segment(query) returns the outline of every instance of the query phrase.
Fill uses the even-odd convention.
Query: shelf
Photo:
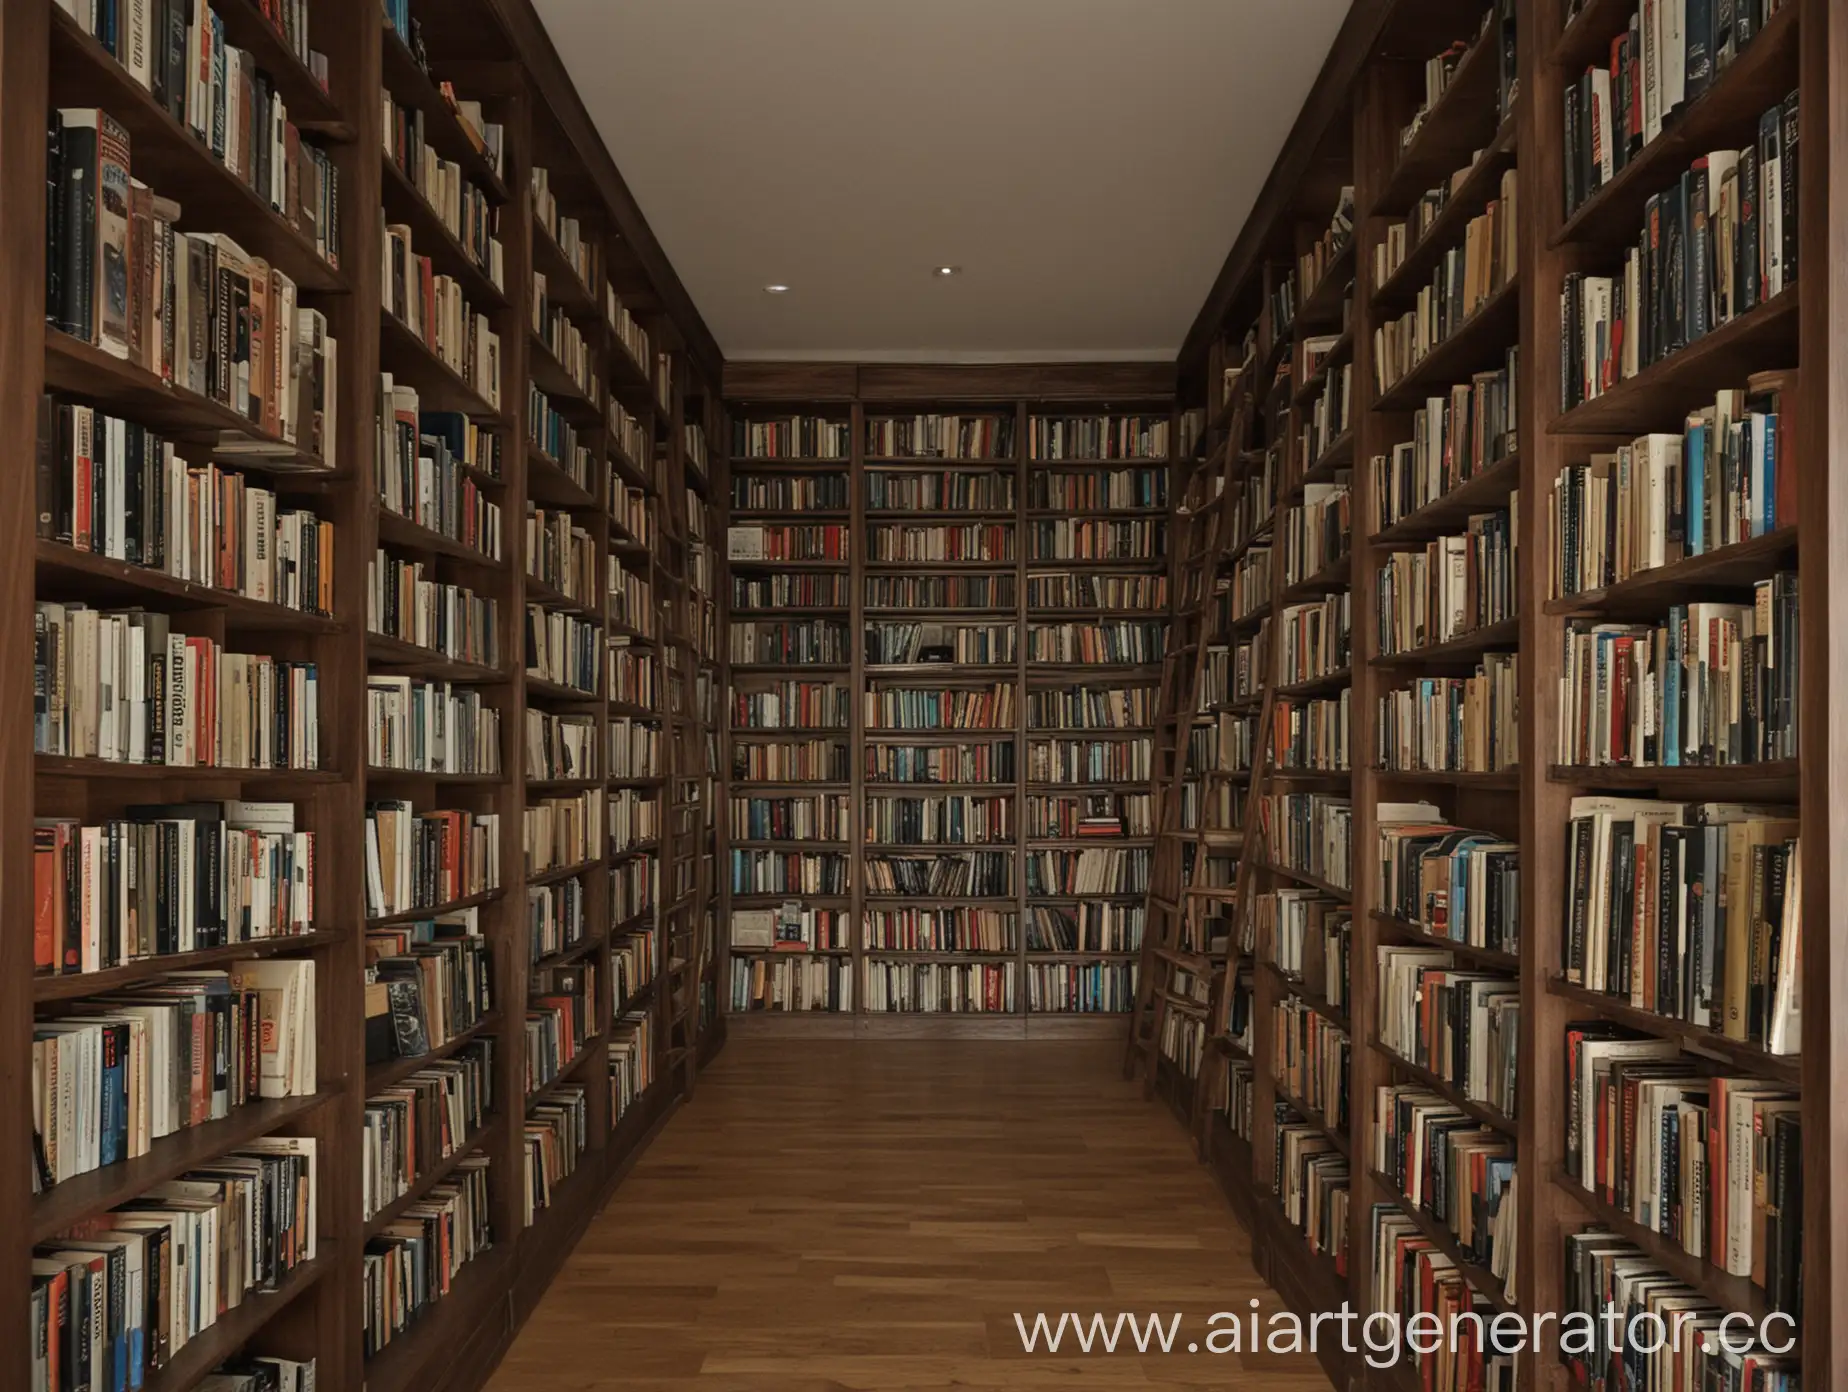
[[[598,691],[578,688],[539,677],[529,672],[525,675],[527,697],[570,702],[594,702],[600,699]]]
[[[1286,993],[1299,999],[1314,1012],[1351,1036],[1352,1032],[1351,1022],[1347,1013],[1329,1003],[1325,997],[1311,990],[1301,977],[1287,972],[1273,961],[1265,960],[1261,965],[1271,973]]]
[[[215,157],[205,144],[161,106],[61,5],[51,7],[50,86],[59,107],[101,106],[129,132],[133,176],[187,210],[209,208],[211,230],[226,233],[249,255],[261,258],[309,292],[336,292],[348,289],[345,275],[321,257],[312,240],[287,222],[260,194]],[[323,96],[322,115],[331,112],[332,103]]]
[[[193,788],[203,784],[285,784],[293,786],[331,785],[343,782],[343,774],[336,769],[248,768],[208,765],[178,765],[135,763],[106,759],[34,754],[33,759],[36,778],[67,778],[114,782],[175,784]]]
[[[524,600],[528,603],[538,604],[551,611],[569,613],[589,620],[600,626],[605,626],[605,612],[602,605],[573,597],[529,573],[523,576]]]
[[[556,867],[547,870],[528,872],[526,883],[530,886],[556,883],[571,879],[576,876],[590,873],[602,867],[603,861],[600,855],[571,865]]]
[[[1474,965],[1506,969],[1511,972],[1519,972],[1521,958],[1516,954],[1476,946],[1429,932],[1421,925],[1376,910],[1371,913],[1372,922],[1380,929],[1411,945],[1427,946],[1452,952],[1459,958]]]
[[[1322,892],[1344,903],[1352,903],[1352,892],[1304,871],[1285,868],[1268,861],[1253,863],[1256,869]]]
[[[1448,786],[1464,789],[1500,791],[1517,791],[1521,785],[1519,769],[1492,771],[1415,770],[1406,769],[1373,768],[1369,770],[1376,779],[1391,782],[1405,782]]]
[[[1405,1058],[1386,1046],[1377,1037],[1369,1040],[1371,1047],[1395,1069],[1405,1073],[1415,1081],[1437,1093],[1473,1119],[1512,1138],[1518,1138],[1518,1124],[1515,1119],[1506,1116],[1488,1104],[1468,1099],[1460,1088],[1450,1083],[1434,1072]]]
[[[1686,1253],[1676,1242],[1645,1227],[1567,1174],[1562,1161],[1554,1167],[1550,1177],[1556,1190],[1570,1198],[1587,1215],[1611,1229],[1614,1234],[1636,1245],[1656,1264],[1673,1277],[1712,1298],[1723,1309],[1750,1315],[1754,1321],[1762,1321],[1772,1310],[1765,1290],[1744,1277],[1731,1275],[1703,1258]]]
[[[1351,668],[1344,668],[1335,672],[1298,682],[1282,684],[1275,687],[1275,696],[1282,697],[1331,695],[1349,686],[1353,680]]]
[[[302,476],[303,483],[345,476],[297,445],[267,434],[246,416],[213,399],[166,383],[161,377],[47,325],[45,329],[45,389],[101,403],[179,440],[201,447],[192,452],[242,470]],[[214,448],[223,437],[254,442],[264,447],[261,454],[226,452]]]
[[[419,65],[403,39],[381,13],[383,33],[382,54],[382,80],[384,89],[397,104],[419,110],[424,116],[423,141],[448,160],[461,164],[465,176],[479,186],[494,202],[507,203],[509,191],[442,94],[435,81]]]
[[[1712,404],[1714,391],[1742,385],[1751,373],[1795,361],[1801,286],[1793,286],[1714,330],[1679,351],[1641,369],[1636,375],[1612,385],[1605,393],[1553,417],[1546,430],[1553,435],[1635,435],[1664,427],[1679,432],[1689,410]],[[1794,5],[1780,14],[1795,15]]]
[[[1626,998],[1591,990],[1568,982],[1557,972],[1549,972],[1546,979],[1546,991],[1598,1016],[1677,1043],[1691,1052],[1766,1079],[1797,1088],[1801,1086],[1802,1061],[1799,1055],[1774,1055],[1752,1042],[1726,1037],[1722,1032],[1631,1005]]]
[[[1305,379],[1294,395],[1293,403],[1298,412],[1308,414],[1309,409],[1329,384],[1329,368],[1352,360],[1354,345],[1352,327],[1340,331],[1335,341],[1318,361],[1317,370]]]
[[[572,316],[595,317],[589,336],[594,336],[604,324],[601,304],[544,222],[535,207],[532,219],[532,252],[533,270],[545,276],[545,298],[548,303],[563,309]],[[652,387],[642,375],[639,385],[632,379],[631,389],[648,390],[652,401]],[[594,241],[594,232],[590,232],[585,241]]]
[[[1601,617],[1616,614],[1637,617],[1657,617],[1664,607],[1700,597],[1712,590],[1735,591],[1795,560],[1798,544],[1798,528],[1793,524],[1745,541],[1725,546],[1660,567],[1641,571],[1610,586],[1544,602],[1544,613],[1573,617]]]
[[[1381,654],[1370,660],[1375,667],[1409,667],[1442,665],[1469,664],[1492,649],[1519,644],[1519,618],[1512,618],[1472,629],[1443,642],[1397,653]]]
[[[1357,235],[1351,230],[1347,243],[1331,257],[1316,285],[1305,293],[1294,318],[1293,325],[1299,339],[1304,329],[1340,325],[1341,309],[1348,287],[1355,279]]]
[[[1801,6],[1788,3],[1768,20],[1728,67],[1717,75],[1703,95],[1679,109],[1672,123],[1654,140],[1643,146],[1613,178],[1569,213],[1547,243],[1551,250],[1573,243],[1623,246],[1633,242],[1642,227],[1647,199],[1676,181],[1695,159],[1714,149],[1736,149],[1755,138],[1760,114],[1781,101],[1798,85],[1799,34],[1798,19]],[[1609,40],[1619,29],[1616,25],[1605,31],[1606,57]]]
[[[256,1100],[230,1111],[228,1117],[185,1128],[153,1141],[147,1154],[71,1177],[31,1200],[30,1241],[40,1244],[82,1221],[136,1198],[151,1188],[263,1136],[276,1132],[342,1095],[343,1089],[336,1084],[304,1097]]]
[[[502,683],[510,679],[509,673],[502,669],[449,658],[433,650],[420,647],[410,642],[375,633],[366,635],[366,657],[369,665],[389,670],[393,675],[407,675],[474,684]]]
[[[1629,0],[1585,0],[1584,7],[1565,27],[1553,44],[1550,62],[1575,76],[1595,62],[1608,63],[1613,38],[1622,34],[1635,10]]]
[[[1321,597],[1347,588],[1351,580],[1352,553],[1341,556],[1317,573],[1303,580],[1286,586],[1277,597],[1276,602],[1282,607]]]
[[[411,1392],[431,1386],[426,1374],[431,1363],[465,1343],[484,1319],[505,1315],[515,1239],[504,1236],[498,1243],[462,1266],[455,1276],[448,1293],[423,1308],[413,1321],[364,1363],[365,1392]]]
[[[1433,391],[1468,381],[1473,372],[1504,367],[1509,346],[1518,339],[1521,288],[1518,276],[1512,276],[1504,285],[1489,293],[1472,314],[1435,345],[1403,375],[1375,399],[1373,410],[1380,412],[1409,412],[1421,407]]]
[[[1502,1281],[1489,1270],[1469,1257],[1449,1229],[1419,1206],[1385,1173],[1370,1167],[1369,1172],[1376,1183],[1392,1196],[1398,1208],[1412,1218],[1428,1241],[1449,1259],[1473,1290],[1499,1312],[1512,1312],[1516,1307],[1507,1299]],[[1461,1193],[1458,1198],[1469,1198]]]
[[[179,579],[148,567],[112,559],[51,540],[39,539],[35,545],[36,593],[43,597],[80,598],[106,604],[149,605],[183,618],[188,608],[221,612],[227,632],[292,632],[326,636],[343,632],[343,625],[331,618],[240,595],[199,582]]]
[[[267,938],[184,953],[156,955],[91,972],[38,974],[33,977],[33,998],[38,1004],[74,1000],[122,989],[175,972],[212,969],[236,962],[295,953],[308,953],[334,946],[345,939],[342,931],[321,931],[291,936]]]
[[[489,403],[457,370],[438,355],[436,348],[418,335],[407,323],[380,305],[380,369],[391,374],[396,385],[412,387],[418,394],[420,411],[447,411],[462,414],[491,429],[504,428],[506,422],[498,407]]]
[[[1742,764],[1661,767],[1550,765],[1547,777],[1555,783],[1588,788],[1655,789],[1672,798],[1716,788],[1751,788],[1753,797],[1782,797],[1794,802],[1798,795],[1800,764],[1796,759]]]
[[[532,501],[568,508],[591,509],[598,507],[597,497],[568,473],[564,467],[529,440],[526,445],[527,482],[528,494]]]
[[[1375,321],[1389,316],[1384,311],[1403,310],[1413,305],[1450,249],[1464,245],[1469,221],[1480,214],[1488,202],[1499,198],[1502,173],[1514,164],[1518,125],[1512,119],[1504,121],[1493,139],[1467,167],[1467,171],[1425,233],[1409,247],[1399,267],[1375,291],[1372,298]],[[1448,186],[1455,169],[1426,187]]]
[[[1291,1107],[1299,1113],[1305,1122],[1320,1131],[1337,1149],[1342,1156],[1351,1158],[1350,1142],[1344,1130],[1331,1124],[1320,1111],[1312,1107],[1288,1091],[1281,1080],[1273,1078],[1272,1082],[1277,1100]]]
[[[414,184],[409,174],[387,154],[381,157],[383,203],[388,222],[410,227],[413,248],[419,255],[428,256],[439,273],[448,274],[462,285],[463,293],[474,308],[491,316],[508,306],[507,290],[493,282],[489,273],[444,222],[440,214]]]
[[[604,421],[602,410],[588,388],[577,380],[539,332],[529,327],[527,332],[529,376],[533,385],[545,393],[551,405],[561,413],[575,419],[580,427],[595,431]],[[592,375],[593,389],[596,378]]]
[[[564,967],[590,956],[606,946],[607,940],[605,933],[597,932],[540,957],[528,961],[526,974],[529,987],[529,995],[537,995],[541,989],[532,985],[539,975],[557,968]]]
[[[1504,507],[1520,484],[1520,456],[1511,454],[1481,468],[1477,474],[1457,484],[1452,490],[1377,532],[1370,538],[1372,546],[1389,548],[1404,544],[1418,544],[1454,533],[1466,526],[1471,515]]]
[[[392,512],[381,504],[375,511],[378,541],[383,544],[428,555],[441,556],[479,569],[500,572],[507,569],[505,559],[493,557],[467,543]]]
[[[1442,95],[1427,113],[1418,131],[1403,149],[1368,215],[1375,216],[1405,211],[1427,189],[1443,181],[1494,139],[1498,118],[1499,36],[1492,24],[1473,37],[1469,48],[1460,58]]]
[[[497,887],[475,895],[468,896],[437,905],[406,910],[392,914],[367,918],[364,924],[368,927],[383,927],[434,918],[487,904],[499,898],[503,890]]]

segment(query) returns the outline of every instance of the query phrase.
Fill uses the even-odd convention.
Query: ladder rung
[[[1238,892],[1236,886],[1199,886],[1188,888],[1186,892],[1189,897],[1213,900],[1232,900],[1237,898]]]
[[[1153,950],[1154,955],[1173,966],[1196,972],[1205,972],[1211,969],[1211,965],[1207,958],[1199,954],[1191,953],[1179,949],[1156,946]]]
[[[1178,901],[1162,896],[1150,894],[1149,903],[1153,906],[1171,913],[1180,911],[1181,905]]]

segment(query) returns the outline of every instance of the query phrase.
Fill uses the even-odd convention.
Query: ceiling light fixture
[[[934,267],[932,274],[938,278],[947,278],[959,274],[961,270],[960,266],[946,265]]]
[[[769,284],[764,287],[767,294],[780,295],[788,292],[790,288],[787,284]]]

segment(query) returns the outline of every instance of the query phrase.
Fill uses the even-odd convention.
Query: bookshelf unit
[[[1029,856],[1064,875],[1087,848],[1146,854],[1147,836],[1082,838],[1058,798],[1090,793],[1133,815],[1147,774],[1106,765],[1086,784],[1061,777],[1055,761],[1134,742],[1134,730],[1055,729],[1032,714],[1060,688],[1132,691],[1152,687],[1159,667],[1131,649],[1061,648],[1048,636],[1035,657],[1028,635],[1057,623],[1165,623],[1166,599],[1143,603],[1146,615],[1115,607],[1133,576],[1165,583],[1163,552],[1145,532],[1145,562],[1074,559],[1058,517],[1145,528],[1164,522],[1170,449],[1151,459],[1035,458],[1032,422],[1049,417],[1144,414],[1175,438],[1165,373],[1144,369],[908,369],[827,365],[732,364],[725,380],[734,441],[730,462],[730,719],[724,758],[728,817],[720,924],[799,898],[806,911],[800,949],[751,946],[727,930],[722,980],[735,1029],[874,1037],[949,1034],[996,1037],[1091,1035],[1116,1028],[1138,938],[1073,938],[1028,936],[1035,908],[1075,914],[1081,904],[1135,906],[1136,892],[1098,893],[1074,883],[1028,881]],[[750,798],[818,799],[816,820],[779,837],[747,836]],[[763,888],[751,856],[806,856],[821,888],[807,893]],[[748,604],[752,621],[833,626],[806,632],[818,646],[784,651],[781,637],[740,637]],[[781,734],[740,724],[751,695],[777,695]],[[923,1009],[930,979],[963,992],[957,1008]],[[1085,570],[1119,584],[1105,597],[1068,588]],[[941,693],[942,703],[981,725],[942,725],[923,693]],[[1092,474],[1118,473],[1117,489],[1161,489],[1146,495],[1052,491],[1106,486]],[[764,749],[799,744],[802,766],[767,764]],[[810,532],[745,536],[740,527],[810,528]],[[922,660],[919,643],[946,648],[953,661]],[[939,444],[924,419],[958,422]],[[760,817],[794,812],[761,805]]]
[[[211,10],[295,123],[288,150],[320,150],[339,192],[303,216],[222,161],[55,0],[33,0],[0,17],[0,166],[23,211],[5,226],[12,305],[39,304],[47,278],[45,111],[100,107],[127,131],[130,173],[179,209],[151,208],[185,233],[220,233],[282,276],[339,350],[326,365],[322,442],[226,404],[24,311],[4,320],[13,457],[40,458],[39,505],[14,508],[7,649],[18,671],[45,656],[28,602],[146,611],[223,650],[314,667],[318,763],[298,726],[281,766],[248,766],[234,723],[215,764],[145,764],[15,747],[3,883],[15,923],[35,921],[32,818],[101,825],[159,801],[285,803],[313,844],[313,910],[285,931],[174,954],[101,958],[93,971],[34,971],[32,934],[13,933],[5,1015],[17,1061],[44,1024],[95,1011],[96,996],[149,989],[167,973],[310,962],[317,1070],[309,1086],[152,1139],[142,1155],[68,1176],[35,1195],[31,1147],[6,1146],[0,1172],[19,1310],[29,1251],[164,1182],[279,1136],[316,1143],[316,1254],[191,1338],[147,1385],[181,1389],[240,1352],[316,1358],[322,1386],[478,1386],[581,1232],[722,1043],[713,810],[722,574],[711,549],[725,522],[710,460],[723,434],[719,354],[618,176],[525,0],[431,7],[418,0],[310,0],[305,35],[285,34],[258,0],[215,0]],[[325,524],[296,545],[306,597],[286,604],[255,587],[257,551],[234,573],[125,559],[114,543],[65,540],[58,436],[38,433],[40,392],[154,432],[219,489],[266,490],[247,517]],[[426,1018],[427,1052],[368,1052],[372,960],[394,961],[436,919],[459,960],[484,960],[485,998]],[[366,1291],[389,1234],[436,1202],[457,1203],[481,1245],[400,1328],[367,1332]],[[489,1088],[446,1154],[427,1154],[365,1207],[362,1149],[385,1102],[463,1069]],[[400,867],[393,849],[438,831],[450,853]],[[32,1070],[8,1070],[14,1115],[32,1113]],[[14,1340],[0,1383],[27,1385],[29,1344]],[[528,1211],[529,1150],[542,1154],[543,1198]],[[22,690],[16,731],[38,731]]]
[[[1251,1225],[1259,1268],[1299,1311],[1351,1302],[1362,1315],[1397,1297],[1373,1280],[1380,1244],[1433,1252],[1464,1301],[1484,1311],[1568,1311],[1580,1233],[1602,1227],[1697,1296],[1757,1316],[1788,1307],[1800,1326],[1792,1363],[1807,1386],[1838,1381],[1842,1289],[1828,1259],[1842,1228],[1828,1194],[1841,1173],[1824,1121],[1846,1057],[1833,1029],[1805,1014],[1794,1052],[1644,1005],[1636,987],[1585,985],[1572,889],[1596,838],[1573,829],[1574,799],[1597,796],[1787,809],[1804,834],[1776,865],[1803,879],[1786,922],[1804,924],[1800,993],[1827,1000],[1839,975],[1826,841],[1839,800],[1843,757],[1827,723],[1837,503],[1824,458],[1841,416],[1820,258],[1837,253],[1832,147],[1809,118],[1798,145],[1799,210],[1783,244],[1801,273],[1654,362],[1645,357],[1581,401],[1561,379],[1579,366],[1560,308],[1587,276],[1620,275],[1652,198],[1708,153],[1753,145],[1765,112],[1797,93],[1806,118],[1831,103],[1844,77],[1825,52],[1830,6],[1793,0],[1769,15],[1668,124],[1568,208],[1567,94],[1591,65],[1607,63],[1632,5],[1403,3],[1355,7],[1182,355],[1179,404],[1205,410],[1209,430],[1194,466],[1239,485],[1267,447],[1285,451],[1285,495],[1328,477],[1317,458],[1353,471],[1348,556],[1311,584],[1291,586],[1277,546],[1272,605],[1352,589],[1351,660],[1323,681],[1292,683],[1275,651],[1265,672],[1280,696],[1327,698],[1348,686],[1347,769],[1271,775],[1275,788],[1347,800],[1350,872],[1267,866],[1258,890],[1292,887],[1351,910],[1346,998],[1333,999],[1333,937],[1290,969],[1302,946],[1274,914],[1228,925],[1232,976],[1251,937],[1250,1044],[1228,1036],[1232,991],[1221,989],[1193,1080],[1180,1047],[1151,1062],[1154,1085],[1196,1135],[1232,1206]],[[1638,1039],[1693,1075],[1764,1081],[1798,1121],[1787,1163],[1801,1168],[1801,1213],[1781,1220],[1802,1247],[1801,1303],[1686,1250],[1571,1177],[1571,1025]],[[1770,741],[1785,710],[1800,723],[1801,745],[1767,744],[1756,762],[1665,766],[1583,763],[1562,682],[1568,635],[1593,624],[1656,624],[1676,605],[1755,598],[1800,669],[1766,710]],[[1602,487],[1595,463],[1649,432],[1678,432],[1755,373],[1799,368],[1802,376],[1753,388],[1778,392],[1777,469],[1794,469],[1795,488],[1776,500],[1755,480],[1766,514],[1728,522],[1731,495],[1706,505],[1706,538],[1681,559],[1564,584],[1553,575],[1555,487]],[[1421,1093],[1459,1119],[1498,1168],[1513,1160],[1502,1231],[1465,1241],[1438,1211],[1415,1204],[1381,1158],[1405,1116],[1377,1103],[1387,1086]],[[1424,804],[1450,826],[1481,832],[1479,885],[1518,860],[1518,893],[1501,880],[1493,913],[1436,924],[1416,887],[1391,892],[1381,836],[1412,837]],[[1402,1003],[1427,952],[1484,984],[1471,1047],[1512,1064],[1512,1087],[1492,1067],[1473,1085],[1435,1056],[1416,1061]],[[1318,458],[1300,433],[1325,383],[1304,375],[1303,338],[1321,334],[1354,365],[1349,425]],[[1467,290],[1404,359],[1397,324],[1472,231],[1492,248],[1468,268]],[[1563,1388],[1588,1381],[1555,1341],[1509,1360],[1519,1386]],[[1355,188],[1352,251],[1316,253],[1336,182]],[[1324,1351],[1330,1377],[1402,1389],[1424,1374],[1405,1366],[1381,1371]],[[1472,583],[1422,614],[1409,600],[1460,553]],[[1254,439],[1227,442],[1232,375],[1261,403]],[[1308,1200],[1303,1222],[1286,1219],[1277,1197],[1295,1186]],[[1308,1092],[1345,1090],[1343,1127]],[[1294,366],[1283,402],[1265,401],[1280,362]],[[1329,314],[1342,295],[1328,273],[1352,279],[1348,320]],[[1345,1263],[1317,1248],[1344,1227]],[[1804,599],[1787,621],[1773,581]],[[1478,428],[1445,436],[1442,409]],[[1413,694],[1421,682],[1438,696],[1440,720]],[[1293,1041],[1285,1069],[1272,1052],[1280,1034]],[[1714,838],[1738,838],[1721,807]],[[1519,1280],[1503,1283],[1511,1238]],[[1767,838],[1791,836],[1765,812]],[[1329,1158],[1303,1164],[1323,1136]]]

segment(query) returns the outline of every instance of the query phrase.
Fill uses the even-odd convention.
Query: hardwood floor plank
[[[1067,1389],[1074,1381],[1107,1392],[1193,1387],[1322,1392],[1329,1385],[1312,1356],[1185,1353],[1215,1310],[1284,1307],[1251,1267],[1249,1238],[1165,1111],[1118,1081],[1115,1044],[963,1041],[848,1042],[762,1039],[726,1051],[586,1233],[488,1385],[489,1392],[903,1392],[919,1389]],[[1028,1353],[1013,1316],[1065,1312],[1183,1316],[1174,1353],[1139,1353],[1126,1335],[1117,1354]]]

